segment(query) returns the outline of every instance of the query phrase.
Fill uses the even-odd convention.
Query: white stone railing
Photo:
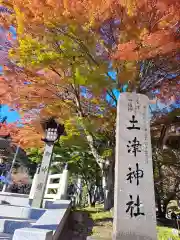
[[[62,174],[57,174],[49,175],[48,178],[45,193],[44,198],[47,199],[51,199],[55,200],[66,199],[67,195],[68,179],[68,170],[64,169]],[[35,192],[37,184],[38,178],[38,173],[36,173],[33,180],[31,190],[29,195],[29,199],[33,199],[34,197]],[[57,179],[58,179],[58,183],[53,183],[53,180]],[[55,191],[55,193],[51,193],[48,191],[53,190]]]
[[[54,175],[49,175],[48,177],[45,193],[44,198],[54,199],[57,198],[57,197],[60,193],[61,184],[61,180],[62,174],[52,174]],[[58,180],[58,183],[53,183],[54,180]],[[55,193],[52,193],[52,191],[55,191]]]

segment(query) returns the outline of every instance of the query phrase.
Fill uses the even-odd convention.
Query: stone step
[[[0,216],[6,218],[15,218],[27,219],[34,219],[38,220],[44,213],[46,211],[45,209],[41,209],[35,208],[26,207],[11,205],[0,205]]]
[[[0,240],[12,240],[13,239],[13,235],[4,233],[0,233]]]
[[[13,240],[49,240],[58,239],[53,237],[53,231],[45,229],[28,228],[24,228],[20,229],[17,229],[14,234],[13,236]],[[63,240],[65,240],[64,238]]]
[[[31,227],[32,226],[31,224],[35,222],[32,220],[25,220],[15,219],[3,218],[5,219],[0,219],[0,233],[13,234],[16,229]]]

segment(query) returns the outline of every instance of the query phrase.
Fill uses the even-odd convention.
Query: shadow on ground
[[[171,220],[172,219],[162,218],[157,218],[157,224],[158,226],[162,226],[171,228],[175,228],[178,229],[177,221]]]
[[[92,219],[91,220],[90,215],[88,212],[84,211],[72,211],[70,214],[70,215],[67,222],[59,239],[60,240],[86,240],[88,236],[90,236],[92,233],[92,229],[94,225],[94,223]]]

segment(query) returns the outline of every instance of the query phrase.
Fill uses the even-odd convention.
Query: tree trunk
[[[91,191],[88,190],[88,205],[91,207],[95,207],[95,204],[93,194],[92,195]]]
[[[156,195],[156,201],[158,209],[158,217],[161,218],[166,218],[167,205],[168,205],[171,199],[168,199],[161,201],[161,197],[160,199],[159,195]]]
[[[168,203],[166,202],[163,203],[162,216],[164,218],[166,218],[166,214],[167,206],[169,202]]]
[[[94,138],[92,134],[88,131],[84,123],[84,119],[85,115],[84,115],[82,110],[79,96],[77,95],[77,91],[75,91],[75,96],[76,96],[75,100],[76,102],[77,108],[79,115],[81,118],[81,123],[83,128],[86,135],[86,138],[92,153],[92,154],[94,157],[102,172],[102,176],[104,177],[104,208],[105,210],[109,210],[113,205],[114,181],[114,176],[113,178],[114,173],[113,169],[114,167],[114,163],[115,161],[109,163],[110,166],[108,166],[110,170],[106,170],[105,171],[106,167],[104,163],[104,160],[98,152],[97,149],[94,144]],[[76,88],[72,85],[74,89]],[[115,158],[114,156],[114,158],[113,161]]]
[[[109,210],[113,207],[114,197],[114,176],[113,165],[112,162],[108,169],[104,172],[103,179],[104,198],[104,210]]]
[[[162,200],[161,202],[162,197],[160,197],[164,195],[163,192],[163,178],[161,170],[161,164],[158,162],[157,157],[155,157],[157,158],[156,159],[157,161],[154,162],[154,169],[157,168],[158,172],[158,181],[160,181],[160,185],[158,186],[157,187],[155,182],[155,196],[158,209],[158,217],[161,218],[165,218],[165,217],[162,207]],[[156,151],[156,155],[157,156],[157,152]]]
[[[102,172],[102,177],[104,196],[104,208],[105,210],[109,210],[111,209],[113,205],[114,181],[114,159],[111,159],[109,162],[109,166],[107,167],[105,167],[104,160],[98,153],[93,143],[93,138],[89,133],[87,136],[87,139],[93,155]]]
[[[161,219],[162,215],[162,209],[161,204],[161,200],[157,195],[156,200],[158,211],[158,217],[160,217]]]
[[[81,205],[82,195],[82,180],[80,176],[79,175],[77,182],[76,198],[76,205],[79,206]]]

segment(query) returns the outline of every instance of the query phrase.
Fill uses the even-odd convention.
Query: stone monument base
[[[143,236],[137,233],[138,232],[132,233],[124,233],[120,232],[122,233],[117,233],[115,237],[115,235],[113,235],[113,240],[157,240],[157,238],[153,238],[148,235],[148,234]]]

